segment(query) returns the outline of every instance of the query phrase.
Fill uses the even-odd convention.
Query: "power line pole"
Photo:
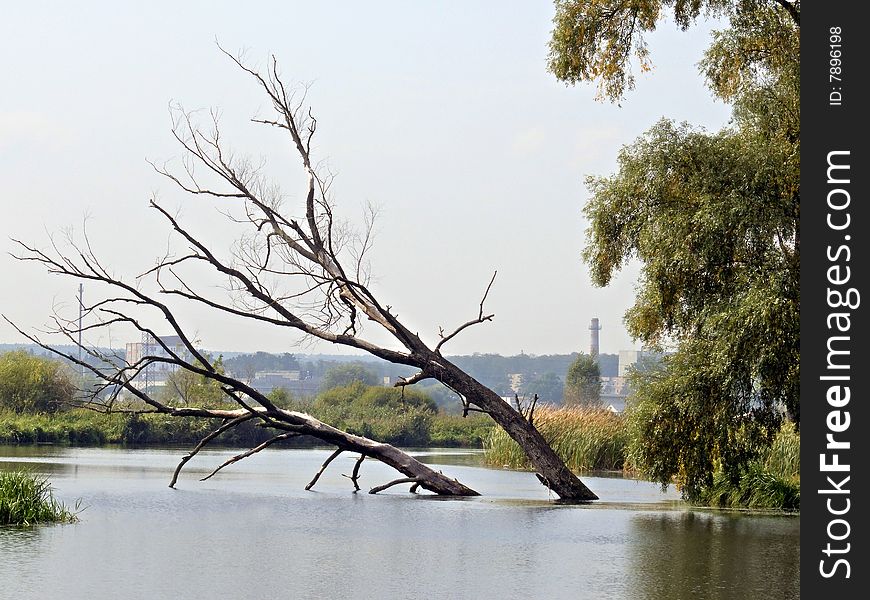
[[[82,323],[84,306],[83,305],[83,284],[80,282],[78,295],[79,307],[78,330],[78,357],[80,368],[80,372],[82,379],[84,376],[84,367],[82,364]]]

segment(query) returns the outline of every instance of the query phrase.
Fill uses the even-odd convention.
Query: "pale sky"
[[[580,211],[587,198],[584,176],[614,172],[617,152],[664,116],[716,129],[728,123],[729,107],[712,100],[695,67],[710,39],[708,26],[682,32],[667,21],[648,39],[655,68],[619,106],[594,101],[594,85],[566,87],[545,70],[553,7],[550,2],[195,2],[152,2],[6,2],[0,26],[0,160],[1,312],[27,328],[43,326],[54,305],[75,307],[76,281],[45,275],[40,266],[11,260],[11,236],[45,247],[50,232],[79,231],[85,218],[96,253],[126,278],[149,268],[166,249],[168,231],[147,204],[153,192],[192,225],[221,231],[213,204],[184,195],[153,171],[145,159],[161,162],[181,155],[170,135],[169,101],[181,102],[187,109],[220,107],[225,138],[236,152],[264,158],[279,179],[299,171],[299,162],[279,136],[246,120],[269,109],[261,93],[215,48],[215,39],[232,52],[246,48],[249,61],[261,65],[274,52],[287,79],[313,83],[309,99],[319,123],[317,153],[337,174],[335,191],[339,212],[353,219],[368,201],[380,207],[372,266],[375,293],[425,339],[435,340],[440,325],[449,330],[476,315],[480,298],[494,269],[499,273],[486,305],[496,319],[466,332],[444,348],[447,353],[553,354],[589,349],[589,319],[600,318],[602,353],[637,347],[622,327],[623,313],[632,303],[637,267],[628,269],[606,289],[593,288],[580,258],[587,226]],[[329,345],[301,345],[290,333],[225,322],[195,309],[178,311],[207,349],[337,352]],[[23,341],[5,322],[0,323],[0,343]],[[131,334],[119,330],[100,344],[122,345]],[[301,181],[283,190],[297,201],[305,191]],[[86,287],[86,299],[96,300],[97,290]]]

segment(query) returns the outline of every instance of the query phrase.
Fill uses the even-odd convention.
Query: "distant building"
[[[625,377],[629,375],[632,369],[644,369],[656,364],[663,358],[661,353],[645,350],[620,350],[619,355],[618,377]]]
[[[613,412],[621,413],[624,409],[629,390],[627,384],[627,380],[623,377],[601,377],[601,389],[600,396],[603,406]]]
[[[615,377],[601,377],[601,399],[605,407],[613,412],[622,413],[625,409],[626,401],[631,394],[628,375],[634,370],[638,369],[642,370],[658,363],[662,357],[660,353],[644,350],[619,350],[618,375]]]
[[[150,334],[144,333],[140,341],[125,344],[125,358],[128,365],[135,366],[148,357],[154,357],[158,359],[171,358],[172,353],[184,359],[189,358],[189,352],[179,336],[160,336],[156,338]],[[177,370],[177,366],[171,363],[159,362],[151,362],[136,375],[131,384],[138,389],[145,389],[157,386],[164,386],[168,379],[169,375]]]
[[[602,396],[603,405],[605,409],[617,414],[622,413],[625,411],[627,396],[615,396],[607,398]]]
[[[305,397],[316,394],[320,385],[320,379],[303,378],[300,371],[296,370],[288,371],[257,372],[248,384],[256,390],[264,394],[270,394],[274,389],[282,388],[288,391],[292,396]]]
[[[624,396],[628,394],[627,379],[624,377],[601,377],[601,395],[609,395]]]

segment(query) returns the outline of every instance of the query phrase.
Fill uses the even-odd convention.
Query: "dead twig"
[[[351,475],[342,474],[342,476],[349,478],[352,482],[354,486],[354,494],[361,489],[358,483],[359,475],[359,471],[362,464],[366,457],[365,453],[360,455],[356,461]]]

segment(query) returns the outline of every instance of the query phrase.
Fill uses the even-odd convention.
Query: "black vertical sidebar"
[[[801,343],[801,593],[804,598],[850,599],[867,597],[870,566],[867,550],[870,540],[867,528],[868,494],[867,465],[870,442],[868,382],[870,378],[868,316],[870,309],[870,289],[866,284],[870,261],[867,239],[870,235],[868,147],[866,113],[870,108],[867,87],[870,30],[863,16],[865,3],[839,0],[802,2],[801,30]]]

